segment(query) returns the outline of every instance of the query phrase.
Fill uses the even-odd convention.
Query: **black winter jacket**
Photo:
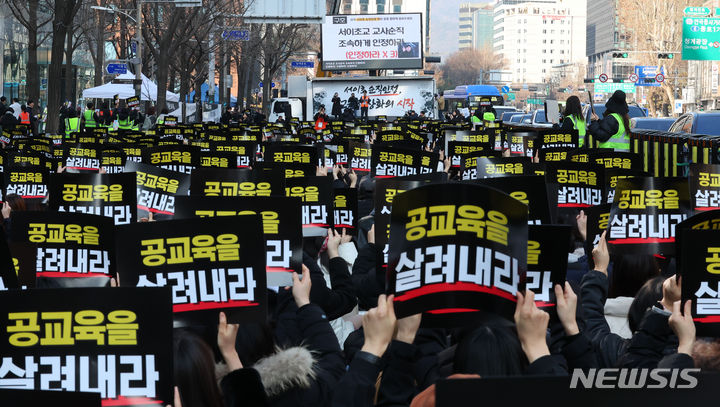
[[[248,395],[240,380],[253,380],[252,375],[241,371],[250,370],[258,370],[270,405],[274,407],[295,406],[328,406],[338,382],[345,372],[345,364],[339,344],[325,314],[321,308],[312,303],[295,310],[291,319],[283,319],[279,324],[292,320],[298,328],[305,348],[312,352],[313,362],[311,366],[303,365],[291,357],[283,359],[287,362],[282,366],[272,364],[284,360],[276,357],[293,349],[281,351],[260,361],[252,368],[240,369],[224,377],[221,384],[226,406],[253,405],[262,405],[263,398],[253,394]],[[254,404],[244,404],[247,399],[254,400]],[[298,386],[299,382],[306,382],[306,386]],[[298,366],[289,366],[297,362]],[[253,388],[257,387],[254,382]]]
[[[608,114],[598,121],[593,121],[589,124],[588,128],[588,132],[593,136],[596,141],[602,142],[606,142],[614,135],[618,132],[619,126],[618,122],[614,117]],[[631,129],[626,129],[627,132]]]
[[[588,336],[596,352],[600,367],[615,367],[621,355],[625,353],[629,341],[611,332],[604,315],[604,306],[608,296],[609,282],[608,277],[604,274],[595,270],[591,270],[583,276],[581,284],[580,301],[585,325],[584,334]]]

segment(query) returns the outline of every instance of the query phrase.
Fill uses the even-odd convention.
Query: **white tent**
[[[108,99],[118,95],[120,99],[126,99],[135,95],[134,85],[130,84],[119,84],[107,83],[100,86],[83,90],[83,98],[88,99],[95,98]],[[156,84],[144,75],[141,76],[143,82],[141,86],[142,94],[141,100],[146,101],[156,101],[158,88]],[[179,102],[179,95],[168,91],[166,93],[166,101],[171,102]],[[135,79],[135,74],[129,73],[118,75],[115,79]]]

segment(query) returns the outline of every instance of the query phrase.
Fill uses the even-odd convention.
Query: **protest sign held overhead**
[[[29,286],[48,287],[65,287],[104,286],[108,284],[110,278],[115,276],[115,248],[113,220],[108,217],[81,213],[45,212],[30,212],[24,211],[13,214],[10,240],[12,253],[18,260],[19,277],[21,284]]]
[[[99,393],[104,405],[123,406],[167,404],[172,400],[173,373],[172,328],[170,293],[168,288],[71,288],[0,292],[0,324],[7,329],[0,330],[0,352],[4,368],[0,370],[0,388],[35,390],[75,391]]]
[[[399,194],[393,201],[390,234],[390,251],[388,259],[388,290],[395,295],[395,312],[399,318],[423,312],[423,323],[449,325],[470,323],[475,316],[488,313],[511,319],[515,309],[515,295],[527,269],[527,206],[503,193],[487,187],[463,184],[425,185]]]
[[[129,161],[126,163],[125,172],[136,172],[137,194],[137,210],[138,218],[148,217],[148,212],[158,215],[166,215],[170,217],[174,216],[175,206],[175,197],[180,196],[187,195],[190,185],[190,177],[182,173],[167,170],[151,165]]]
[[[292,285],[292,272],[301,273],[302,255],[302,230],[299,221],[301,215],[300,200],[296,198],[284,197],[214,197],[186,196],[177,198],[176,207],[176,218],[213,217],[233,216],[251,214],[258,214],[262,217],[263,229],[263,234],[265,241],[267,281],[267,286],[287,286]]]
[[[257,255],[265,249],[262,239],[257,238],[263,234],[261,215],[242,215],[240,216],[186,219],[121,226],[117,228],[116,240],[124,255],[117,258],[117,268],[122,286],[139,287],[172,287],[172,301],[175,318],[191,324],[216,319],[218,311],[225,311],[230,322],[249,321],[264,321],[266,317],[266,290],[265,257]]]
[[[675,232],[676,226],[692,214],[687,180],[675,178],[636,177],[619,180],[610,216],[607,240],[618,253],[651,254],[670,254],[674,253]]]
[[[106,216],[112,219],[116,225],[134,223],[137,218],[137,199],[136,174],[132,173],[110,174],[77,174],[64,173],[50,175],[50,207],[60,212],[75,212]]]

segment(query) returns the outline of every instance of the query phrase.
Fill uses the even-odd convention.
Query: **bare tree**
[[[276,74],[293,54],[303,50],[308,50],[307,46],[316,33],[317,28],[313,29],[306,25],[296,24],[264,24],[262,28],[261,40],[263,57],[260,59],[263,72],[263,95],[262,110],[268,115],[268,108],[271,97],[271,83]]]
[[[48,78],[48,113],[46,127],[49,132],[54,132],[58,130],[58,114],[61,104],[61,95],[62,67],[65,49],[65,44],[68,28],[72,26],[75,16],[80,8],[83,0],[54,0],[54,13],[52,22],[53,28],[52,36],[51,55]]]
[[[659,61],[656,53],[675,51],[682,40],[683,8],[697,4],[688,0],[680,0],[664,2],[641,0],[621,0],[618,5],[620,22],[626,37],[626,42],[634,45],[635,51],[651,51],[632,54],[638,65],[663,65],[668,78],[660,87],[652,87],[648,99],[651,111],[659,110],[658,101],[666,102],[669,106],[673,106],[675,99],[674,87],[686,82],[687,74],[687,63],[679,59],[665,60]]]
[[[458,85],[467,84],[472,84],[477,82],[481,73],[483,74],[483,81],[487,81],[491,70],[503,69],[507,66],[506,62],[496,57],[490,48],[486,48],[481,50],[471,49],[467,49],[461,50],[449,56],[444,64],[441,65],[441,82],[439,87],[443,89],[451,89]]]
[[[35,101],[39,100],[40,92],[40,85],[39,68],[37,56],[37,51],[44,38],[38,38],[39,30],[51,21],[53,17],[44,15],[39,17],[38,13],[41,6],[40,0],[28,0],[24,2],[13,0],[6,0],[2,1],[7,5],[14,17],[27,31],[28,45],[27,44],[28,54],[26,68],[26,90],[28,98]]]

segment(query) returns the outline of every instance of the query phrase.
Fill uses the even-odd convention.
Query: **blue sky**
[[[463,0],[431,0],[431,28],[430,48],[432,54],[437,55],[447,56],[458,50],[458,11],[460,3],[487,3],[491,1],[487,0],[477,0],[473,1]]]

